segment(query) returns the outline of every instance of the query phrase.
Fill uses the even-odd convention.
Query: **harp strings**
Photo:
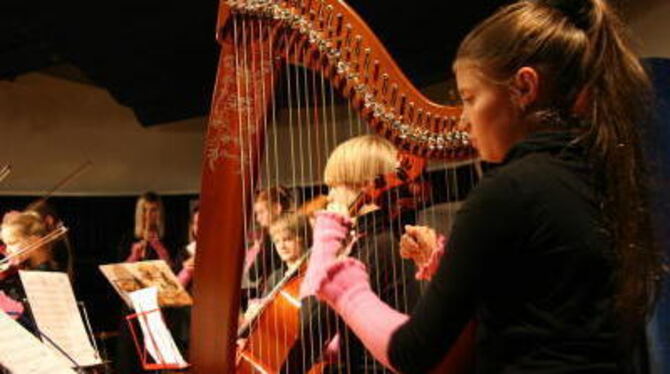
[[[232,21],[234,42],[238,114],[238,132],[240,140],[240,174],[258,177],[241,180],[246,194],[251,195],[262,188],[285,185],[293,189],[296,202],[305,203],[322,191],[321,184],[324,161],[343,135],[350,137],[370,132],[350,102],[341,106],[335,89],[322,74],[309,68],[313,63],[309,48],[301,39],[290,33],[279,33],[261,20],[235,16]],[[327,313],[318,313],[318,318],[309,320],[309,330],[317,332],[317,338],[311,341],[300,340],[303,349],[311,348],[303,365],[303,373],[310,369],[308,362],[315,362],[320,359],[322,346],[334,337],[324,332],[336,330],[336,321]],[[459,196],[459,180],[456,169],[447,160],[441,166],[444,170],[444,183],[435,183],[434,179],[421,174],[419,182],[431,183],[434,189],[441,189],[448,203]],[[243,199],[241,207],[244,213],[244,232],[250,246],[256,234],[263,231],[253,216],[253,203]],[[375,239],[368,243],[372,266],[382,267],[383,251],[400,251],[397,238],[390,237],[391,248],[382,248]],[[391,255],[390,275],[393,280],[413,278],[408,267]],[[392,290],[392,301],[406,312],[410,312],[408,289],[402,285]],[[272,263],[275,254],[261,249],[256,260],[261,264],[269,264],[268,268],[258,268],[263,279],[280,264]],[[389,227],[388,235],[393,237],[392,227],[402,228],[402,216],[385,215],[388,222],[376,222],[376,215],[369,227]],[[271,347],[256,346],[253,351],[277,356],[280,346],[290,339],[285,334]],[[383,196],[388,207],[402,197],[398,189]],[[345,331],[338,331],[341,347],[349,347],[352,337]],[[415,201],[415,206],[435,206],[435,193],[429,193],[426,201]],[[371,280],[377,290],[384,288],[388,279],[381,279],[377,271],[375,278]],[[339,361],[350,362],[349,349],[339,349]],[[366,366],[377,369],[382,368],[367,354],[365,360]],[[439,218],[435,209],[430,209],[427,222],[437,222]],[[469,168],[469,184],[474,184],[477,178],[475,168]],[[252,287],[246,287],[244,297],[249,300],[259,296],[252,293]],[[282,315],[275,315],[270,323],[276,327],[282,324]],[[454,215],[450,206],[446,214],[451,222]],[[367,232],[368,237],[376,237],[375,232]],[[351,374],[352,368],[346,367],[345,371]],[[276,72],[281,72],[283,77],[274,76]],[[283,96],[283,101],[278,101],[277,96]]]

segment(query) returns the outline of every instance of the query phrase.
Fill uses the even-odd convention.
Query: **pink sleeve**
[[[316,221],[314,226],[313,243],[306,273],[300,288],[300,297],[303,298],[309,296],[314,295],[317,287],[324,277],[327,266],[336,261],[338,252],[343,248],[345,240],[350,230],[352,223],[350,219],[334,212],[326,211],[320,211],[315,214]]]
[[[126,258],[125,262],[136,262],[141,260],[141,256],[140,255],[141,251],[142,241],[138,241],[132,245],[130,255]]]
[[[24,311],[24,307],[22,303],[13,299],[5,294],[3,291],[0,291],[0,309],[7,313],[10,317],[14,319],[18,319],[22,315]]]
[[[193,269],[183,268],[179,273],[177,277],[178,277],[179,282],[185,287],[191,282],[193,275]]]
[[[159,258],[165,261],[168,265],[168,266],[172,266],[172,261],[170,257],[169,253],[162,243],[158,239],[154,239],[150,243],[152,247],[156,252]]]
[[[261,241],[259,240],[255,240],[252,246],[248,248],[245,254],[243,273],[246,274],[249,270],[253,264],[261,248]]]
[[[393,333],[408,320],[408,316],[394,310],[378,298],[370,288],[368,275],[364,265],[360,261],[350,258],[329,265],[326,270],[326,275],[320,283],[316,292],[318,298],[327,302],[341,317],[378,361],[388,368],[393,369],[388,358],[388,347]]]
[[[445,251],[446,242],[446,238],[444,235],[440,234],[437,239],[437,247],[433,250],[429,259],[426,263],[420,266],[419,267],[414,277],[419,280],[430,280],[437,270],[440,261]]]

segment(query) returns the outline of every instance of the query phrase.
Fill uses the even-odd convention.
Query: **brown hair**
[[[650,90],[649,79],[631,47],[621,21],[604,0],[540,0],[523,1],[504,7],[475,28],[463,41],[457,53],[457,60],[472,63],[488,78],[501,82],[508,80],[523,66],[534,67],[542,77],[539,99],[525,114],[543,120],[554,119],[553,124],[582,130],[580,140],[588,147],[596,169],[603,171],[605,184],[602,193],[603,208],[614,247],[616,291],[615,306],[624,327],[638,330],[655,302],[661,270],[660,252],[653,241],[645,180],[646,174],[637,126],[646,120]]]
[[[278,204],[281,208],[282,213],[286,212],[292,207],[293,201],[291,194],[287,188],[279,185],[277,186],[269,187],[269,188],[257,191],[255,195],[255,202],[265,202],[270,205],[274,205]]]

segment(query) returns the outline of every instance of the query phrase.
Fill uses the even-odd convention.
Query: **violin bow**
[[[43,203],[51,197],[55,192],[74,179],[83,173],[87,169],[92,166],[92,162],[90,160],[86,160],[85,162],[80,165],[62,179],[56,184],[42,197],[38,201],[39,203]]]
[[[68,232],[68,228],[61,225],[43,237],[40,238],[36,241],[24,247],[0,260],[0,267],[7,265],[11,262],[11,260],[22,255],[27,254],[38,248],[42,246],[50,243],[60,238]]]
[[[4,165],[1,169],[0,167],[0,182],[1,182],[10,174],[12,169],[11,166],[12,165],[6,164],[8,165]]]

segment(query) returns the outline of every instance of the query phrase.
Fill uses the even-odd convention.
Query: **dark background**
[[[26,72],[39,71],[60,77],[106,88],[119,103],[132,108],[140,123],[149,126],[208,114],[218,56],[218,46],[215,40],[215,28],[218,0],[149,0],[79,1],[3,0],[0,10],[0,79],[11,79]],[[375,1],[368,0],[350,2],[375,31],[410,78],[418,86],[443,81],[450,75],[450,65],[458,43],[473,25],[506,1],[472,0],[467,2],[429,1],[412,2],[393,0]]]

